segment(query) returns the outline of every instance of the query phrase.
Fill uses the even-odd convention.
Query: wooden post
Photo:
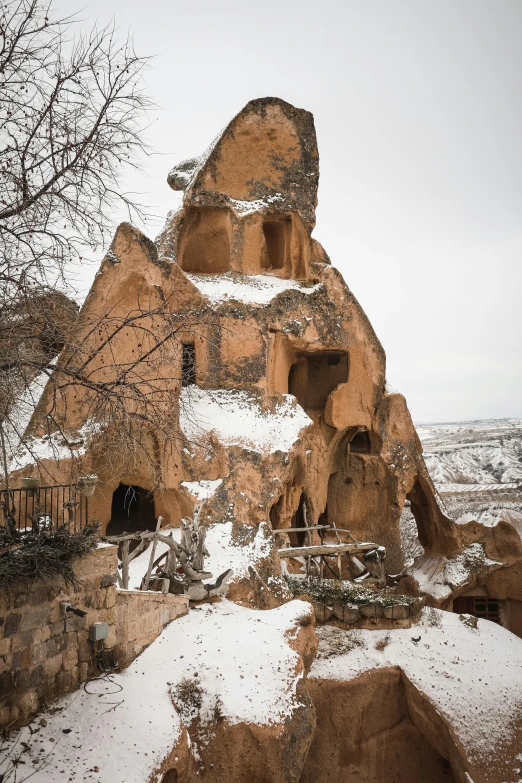
[[[130,540],[123,541],[122,552],[122,583],[123,589],[128,590],[129,578],[129,556]]]
[[[159,516],[157,522],[156,530],[152,541],[152,545],[150,558],[146,576],[142,586],[142,590],[148,590],[149,583],[153,565],[156,548],[157,540],[157,535],[160,529],[163,518],[162,516]]]
[[[339,576],[339,579],[342,580],[342,557],[341,553],[337,553],[337,564]],[[332,522],[331,525],[333,528],[338,543],[341,543],[341,539],[338,532],[335,522]]]

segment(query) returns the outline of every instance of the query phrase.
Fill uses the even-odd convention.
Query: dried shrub
[[[25,535],[23,538],[5,533],[0,536],[0,549],[8,548],[7,552],[0,556],[0,589],[22,583],[26,585],[37,580],[48,581],[61,576],[67,585],[78,586],[79,582],[72,567],[73,560],[92,551],[98,543],[98,525],[91,524],[79,532],[69,532],[65,530],[59,530],[53,533],[43,532]]]
[[[389,633],[386,634],[386,635],[377,641],[375,645],[375,649],[379,651],[383,651],[390,642],[391,638]]]
[[[285,578],[289,589],[294,597],[299,598],[310,599],[318,603],[324,603],[330,606],[336,603],[351,604],[377,603],[382,606],[390,606],[400,603],[414,604],[415,596],[400,595],[389,589],[377,589],[372,586],[366,586],[346,580],[323,579],[318,581],[287,574]]]
[[[174,703],[182,718],[186,720],[192,720],[197,714],[202,707],[204,691],[197,677],[183,677],[173,690],[172,695]]]
[[[433,607],[428,607],[426,611],[427,615],[427,622],[430,626],[440,628],[442,624],[440,613],[436,611]]]
[[[313,613],[310,611],[304,613],[296,618],[296,625],[301,628],[305,628],[313,625]]]

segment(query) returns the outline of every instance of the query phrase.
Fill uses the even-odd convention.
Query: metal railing
[[[60,528],[64,528],[71,532],[78,532],[88,524],[88,497],[80,491],[75,484],[38,487],[29,489],[21,488],[0,491],[0,524],[7,528],[15,529],[19,532],[23,533],[44,531],[53,532]]]

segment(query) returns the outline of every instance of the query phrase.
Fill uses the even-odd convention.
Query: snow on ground
[[[296,689],[303,672],[297,673],[298,656],[288,645],[289,638],[298,634],[300,620],[312,612],[309,604],[295,600],[276,609],[263,611],[247,609],[222,599],[219,603],[192,608],[187,616],[177,619],[124,671],[107,680],[91,681],[87,687],[67,696],[53,706],[60,710],[41,714],[47,722],[31,740],[29,729],[23,729],[19,741],[29,741],[30,751],[24,754],[25,768],[31,769],[33,758],[46,758],[47,764],[30,778],[36,783],[54,783],[58,780],[89,781],[93,783],[145,783],[179,740],[182,725],[172,699],[187,720],[195,717],[190,698],[184,702],[182,693],[200,693],[199,715],[202,721],[211,721],[217,710],[231,724],[244,723],[267,725],[279,722],[297,707]],[[32,725],[38,727],[38,718]]]
[[[426,465],[444,503],[448,515],[460,522],[468,522],[473,519],[489,526],[494,526],[501,520],[512,523],[522,534],[522,419],[501,419],[416,426],[422,443]]]
[[[248,577],[248,566],[255,568],[259,560],[270,556],[273,552],[274,544],[270,526],[266,522],[259,525],[255,536],[250,544],[240,544],[234,541],[232,522],[215,523],[208,527],[205,542],[209,555],[205,560],[205,569],[213,573],[214,579],[230,567],[234,572],[234,579]]]
[[[512,504],[508,503],[504,504],[498,504],[492,503],[472,512],[470,511],[464,513],[455,520],[459,524],[464,524],[475,521],[487,527],[495,527],[500,520],[512,524],[522,537],[522,510],[520,510],[520,504]]]
[[[129,590],[139,590],[142,580],[146,573],[148,568],[151,552],[151,545],[129,563]],[[162,528],[161,534],[167,536],[172,536],[178,544],[181,540],[181,528]],[[168,545],[158,540],[156,546],[154,559],[156,559],[161,555],[168,551]]]
[[[420,623],[409,629],[375,631],[339,632],[354,641],[349,651],[339,654],[331,648],[326,625],[317,628],[320,643],[318,655],[312,666],[309,679],[350,680],[371,669],[398,666],[416,688],[427,696],[434,708],[448,720],[452,730],[468,749],[470,756],[477,760],[496,755],[505,743],[509,743],[512,728],[522,717],[522,640],[496,624],[479,619],[476,630],[462,622],[456,614],[425,608]],[[380,650],[376,649],[376,643],[386,638],[389,642]]]
[[[260,725],[274,724],[291,715],[297,705],[296,686],[303,673],[297,674],[298,655],[288,645],[288,638],[297,636],[300,619],[311,616],[311,605],[305,602],[294,600],[276,609],[262,611],[241,607],[227,600],[191,609],[188,615],[169,626],[172,649],[176,649],[184,656],[183,660],[174,656],[171,674],[173,684],[195,675],[203,692],[203,703],[199,713],[202,719],[209,718],[218,698],[223,717],[232,725],[244,722]]]
[[[310,419],[292,395],[284,395],[282,402],[277,403],[274,410],[263,410],[258,397],[246,391],[221,389],[215,390],[206,390],[193,385],[182,388],[181,400],[180,425],[185,436],[190,440],[196,442],[208,433],[215,432],[219,440],[226,446],[238,445],[259,452],[289,451],[297,439],[301,430],[312,423]]]
[[[187,274],[188,278],[198,289],[214,305],[233,300],[254,305],[266,305],[282,292],[294,290],[304,294],[311,294],[315,292],[321,287],[322,283],[311,286],[298,281],[270,275],[246,275],[229,272],[224,274],[214,275],[207,275]]]
[[[25,741],[29,744],[30,751],[24,754],[24,772],[32,770],[32,759],[45,760],[44,766],[31,776],[33,783],[55,783],[59,781],[90,781],[94,783],[145,783],[181,738],[181,722],[170,697],[167,682],[170,678],[174,650],[178,651],[171,640],[175,622],[123,672],[106,679],[92,681],[82,688],[54,703],[52,712],[44,712],[31,725],[40,730],[31,738],[28,728],[22,730],[18,744]],[[47,721],[47,726],[39,727],[40,717]]]

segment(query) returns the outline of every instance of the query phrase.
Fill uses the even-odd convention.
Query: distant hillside
[[[464,422],[418,425],[417,431],[422,442],[426,464],[448,513],[461,521],[467,521],[472,518],[489,525],[494,524],[500,519],[511,522],[522,531],[522,419],[500,419]]]
[[[481,485],[502,484],[522,482],[522,419],[504,419],[444,424],[423,425],[416,428],[423,445],[425,460],[433,480],[439,485],[452,484],[477,484]]]

